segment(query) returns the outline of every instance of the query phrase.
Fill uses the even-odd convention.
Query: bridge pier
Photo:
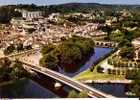
[[[54,87],[57,89],[61,89],[59,88],[63,85],[61,83],[57,82],[54,84]]]

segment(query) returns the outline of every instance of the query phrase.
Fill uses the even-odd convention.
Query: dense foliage
[[[130,87],[131,92],[135,94],[136,96],[140,97],[140,70],[138,71],[136,73],[136,71],[129,73],[127,73],[127,77],[128,79],[132,79],[133,81],[131,86]]]
[[[18,44],[13,45],[15,44],[11,44],[6,48],[4,49],[4,53],[5,55],[9,55],[10,54],[15,52],[13,51],[15,51],[19,52],[24,50],[28,50],[32,49],[32,46],[31,45],[25,46],[24,47],[22,43],[18,43]]]
[[[77,92],[73,90],[74,91],[70,91],[68,95],[68,98],[78,98],[78,93]]]
[[[94,50],[94,43],[92,39],[80,37],[74,36],[73,37],[69,39],[64,41],[60,44],[58,46],[54,46],[51,44],[47,46],[44,46],[42,49],[43,58],[41,59],[40,60],[40,65],[46,67],[53,69],[57,69],[58,65],[59,66],[65,70],[65,71],[70,72],[77,70],[80,66],[84,60],[86,60]]]
[[[0,61],[0,81],[3,81],[1,82],[5,81],[9,81],[10,80],[22,78],[27,76],[28,75],[26,71],[24,69],[21,62],[18,61],[12,62],[7,58],[1,58]]]
[[[79,93],[73,90],[69,92],[68,97],[69,98],[88,98],[88,96],[86,92],[84,91]]]
[[[133,59],[134,55],[134,47],[126,47],[128,46],[121,48],[120,53],[119,51],[119,55],[123,58]]]
[[[15,6],[1,6],[0,9],[0,22],[3,23],[7,23],[12,19],[10,18],[16,17],[20,17],[21,15],[22,14],[16,11],[15,10]]]
[[[119,10],[126,9],[130,10],[132,9],[136,11],[140,10],[139,9],[139,6],[135,5],[131,6],[132,5],[103,5],[96,3],[67,3],[69,4],[55,5],[48,6],[48,11],[51,12],[55,12],[68,13],[79,12],[90,13],[88,12],[103,10],[101,11],[105,10],[106,12],[105,14],[108,16],[112,15],[114,16],[118,16],[119,14],[114,13],[114,11]]]
[[[15,17],[21,17],[22,16],[21,13],[20,14],[17,10],[16,12],[15,9],[24,9],[29,11],[38,10],[44,10],[48,7],[41,6],[37,6],[33,4],[29,5],[25,5],[19,4],[21,5],[13,5],[1,6],[0,9],[0,23],[9,23],[12,18]]]

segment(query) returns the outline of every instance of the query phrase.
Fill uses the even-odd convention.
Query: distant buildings
[[[111,26],[115,24],[113,23],[117,23],[118,19],[117,21],[117,17],[110,17],[110,18],[106,20],[105,24],[109,26]]]
[[[43,16],[43,12],[41,11],[23,11],[22,13],[22,17],[26,19],[28,19],[39,18]]]
[[[47,19],[52,20],[58,21],[58,17],[60,16],[60,13],[51,13],[53,14],[49,15],[49,18]]]
[[[12,42],[15,46],[18,43],[22,43],[24,47],[26,47],[31,46],[32,48],[37,47],[51,43],[55,44],[59,43],[63,39],[67,39],[73,35],[81,36],[89,38],[90,37],[98,37],[106,35],[106,33],[101,30],[99,30],[100,28],[103,24],[95,23],[88,22],[88,21],[83,24],[79,25],[77,25],[74,23],[66,19],[72,16],[74,17],[78,17],[80,16],[83,18],[88,19],[91,17],[90,14],[75,13],[70,14],[62,15],[59,13],[53,13],[51,14],[47,17],[43,17],[43,12],[41,11],[35,11],[17,10],[22,13],[22,17],[14,18],[11,21],[11,23],[8,29],[8,30],[10,34],[8,39],[7,35],[5,41],[2,41],[0,46],[5,48],[6,47]],[[4,28],[6,28],[5,26]]]
[[[15,9],[17,11],[21,12],[23,18],[27,19],[27,20],[31,19],[30,20],[34,18],[39,18],[43,17],[44,14],[43,11],[29,11],[25,10]]]

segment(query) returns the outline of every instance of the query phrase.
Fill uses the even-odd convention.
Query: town
[[[1,83],[18,80],[25,81],[34,81],[50,91],[52,91],[45,94],[50,93],[49,97],[45,95],[39,96],[39,94],[34,97],[27,96],[24,97],[30,98],[40,97],[47,98],[52,98],[56,97],[61,98],[89,98],[132,97],[140,97],[140,91],[139,79],[140,71],[140,12],[139,5],[131,6],[124,6],[126,5],[112,7],[112,5],[102,5],[99,10],[99,4],[93,4],[93,9],[89,7],[78,10],[80,9],[76,7],[81,7],[80,3],[74,4],[69,4],[49,6],[24,5],[8,6],[2,6],[0,9],[0,21],[7,21],[6,23],[1,22],[0,27],[0,81]],[[3,98],[9,98],[5,92],[0,95]],[[5,11],[4,15],[4,9],[5,9],[15,15],[11,15]],[[108,85],[108,88],[112,87],[112,89],[110,90],[102,88]],[[14,98],[21,98],[12,94],[11,97]],[[7,19],[4,17],[6,14],[11,17]],[[39,90],[44,93],[46,90]],[[20,94],[22,98],[24,98],[23,94]],[[120,88],[120,92],[119,93],[117,89]],[[113,9],[110,11],[110,7]],[[94,8],[95,5],[98,7]],[[113,10],[115,8],[118,10]]]

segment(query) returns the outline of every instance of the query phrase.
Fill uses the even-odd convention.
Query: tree
[[[9,58],[5,57],[3,58],[1,58],[0,61],[0,68],[5,67],[3,68],[8,68],[11,64],[11,60]]]
[[[94,67],[91,67],[90,69],[91,73],[94,69]]]
[[[83,56],[86,56],[89,52],[94,51],[94,48],[95,44],[93,40],[89,38],[87,39],[81,37],[73,36],[73,38],[69,41],[71,42],[80,48],[81,52]]]
[[[112,69],[108,69],[108,74],[112,74]]]
[[[113,30],[112,29],[110,26],[106,25],[107,26],[103,26],[101,27],[102,31],[109,33]]]
[[[112,59],[110,57],[108,60],[108,64],[112,65]]]
[[[10,80],[10,76],[11,68],[10,69],[11,62],[6,56],[5,58],[1,58],[0,61],[0,78],[4,80],[4,81],[8,80],[6,81]]]
[[[58,59],[55,55],[51,54],[48,54],[44,55],[44,57],[40,59],[40,65],[44,67],[51,68],[49,69],[56,70],[57,72],[58,68]]]
[[[129,78],[133,79],[133,81],[130,87],[129,87],[132,93],[133,93],[137,96],[139,97],[140,95],[140,70],[137,72],[133,72],[133,75],[130,77]]]
[[[122,39],[119,43],[119,47],[125,47],[123,46],[131,47],[132,45],[130,41],[126,39]]]
[[[125,58],[132,59],[134,55],[134,48],[132,47],[124,47],[120,50],[119,55],[123,58]]]
[[[11,53],[15,50],[15,47],[12,43],[11,45],[7,47],[4,51],[4,54],[7,55]]]
[[[134,94],[139,97],[140,95],[140,84],[139,86],[140,82],[135,82],[135,83],[131,88],[132,93],[136,93]]]
[[[128,73],[127,71],[126,78],[129,79],[133,80],[140,79],[140,71],[137,72],[133,71],[129,71]]]
[[[97,67],[97,72],[102,73],[103,73],[104,68],[103,68],[100,66]]]
[[[16,11],[15,12],[15,8],[17,7],[13,6],[7,5],[9,6],[1,6],[0,9],[0,14],[1,12],[0,18],[0,22],[3,23],[7,23],[14,17],[21,17],[21,13],[20,13]]]
[[[32,46],[30,45],[26,46],[25,45],[24,49],[31,50],[32,48]]]
[[[20,79],[18,78],[26,77],[28,75],[27,72],[23,67],[23,65],[20,61],[16,60],[13,64],[12,66],[12,70],[10,74],[12,79]]]
[[[69,92],[68,97],[69,98],[78,98],[79,97],[77,92],[73,90]]]
[[[66,72],[73,72],[77,70],[81,65],[82,64],[78,62],[84,62],[84,58],[85,59],[90,56],[91,52],[94,51],[94,41],[92,39],[82,38],[84,37],[73,36],[73,37],[66,40],[62,41],[59,45],[55,46],[51,44],[48,45],[43,47],[41,51],[41,52],[43,56],[40,60],[40,65],[46,67],[50,68],[51,69],[57,68],[59,66],[63,68]]]
[[[17,44],[16,50],[19,51],[20,51],[24,50],[23,45],[24,44],[21,43]]]
[[[61,45],[60,46],[60,63],[63,68],[67,71],[71,71],[75,69],[77,64],[76,65],[77,61],[80,61],[82,57],[82,55],[80,49],[76,46],[72,44],[66,44],[68,45],[63,44]]]
[[[44,55],[50,52],[50,51],[54,50],[55,46],[54,48],[54,45],[50,44],[48,45],[43,47],[41,51],[42,54]]]
[[[79,98],[88,98],[88,96],[87,92],[83,91],[79,93]]]
[[[109,26],[107,25],[105,26],[100,27],[100,28],[102,31],[107,33],[107,35],[106,39],[109,40],[110,40],[110,37],[109,37],[113,29]]]
[[[119,30],[118,30],[111,32],[111,34],[109,36],[112,41],[119,42],[123,40],[125,35],[124,34],[124,33]]]
[[[60,45],[59,44],[60,58],[60,63],[62,67],[65,67],[63,68],[67,71],[74,71],[74,69],[77,70],[75,69],[79,67],[75,67],[80,65],[79,64],[78,62],[87,57],[91,52],[92,51],[94,51],[94,44],[93,40],[84,38],[83,37],[73,36],[73,37],[65,41]]]

